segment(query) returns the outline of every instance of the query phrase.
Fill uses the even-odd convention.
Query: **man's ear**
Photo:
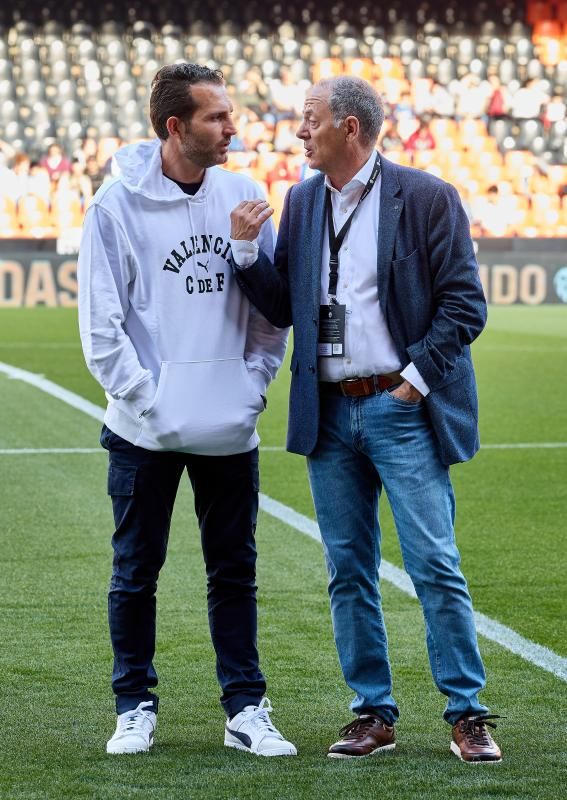
[[[345,139],[347,142],[351,142],[355,140],[358,136],[360,131],[360,124],[358,119],[354,116],[347,116],[344,121]]]
[[[166,127],[169,135],[175,138],[181,136],[183,131],[182,130],[183,122],[180,118],[175,116],[172,116],[167,119],[166,123]]]

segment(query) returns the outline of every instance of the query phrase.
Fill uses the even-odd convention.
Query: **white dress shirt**
[[[358,208],[339,252],[339,272],[336,296],[338,303],[346,305],[345,324],[345,355],[340,357],[318,357],[320,380],[335,382],[345,379],[398,372],[424,396],[430,392],[413,362],[401,363],[380,306],[377,285],[377,272],[381,175],[373,188]],[[356,176],[339,191],[332,186],[326,176],[325,183],[330,190],[334,225],[337,235],[356,206],[370,177],[376,156],[375,150]],[[232,255],[237,266],[245,268],[253,263],[257,256],[257,244],[240,240],[231,240]],[[329,260],[330,252],[327,226],[325,214],[321,268],[321,304],[328,305]]]
[[[401,371],[402,376],[424,395],[430,391],[412,362],[401,364],[379,303],[377,281],[377,273],[381,176],[379,176],[373,188],[357,209],[339,253],[339,272],[336,296],[338,303],[346,305],[345,355],[341,357],[319,357],[319,373],[321,380],[330,381]],[[339,191],[333,187],[326,176],[325,183],[330,190],[334,225],[336,235],[355,208],[371,175],[376,156],[374,151],[357,174]],[[328,304],[329,262],[330,252],[327,225],[325,220],[321,267],[321,304]]]

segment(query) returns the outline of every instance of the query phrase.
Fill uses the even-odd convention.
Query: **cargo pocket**
[[[125,497],[134,495],[135,483],[137,471],[137,466],[120,467],[116,465],[110,464],[108,472],[108,486],[107,493],[112,497]]]

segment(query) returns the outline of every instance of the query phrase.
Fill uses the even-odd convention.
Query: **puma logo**
[[[208,259],[206,263],[204,263],[204,264],[198,261],[197,260],[197,265],[202,268],[206,270],[208,273],[208,269],[209,261]]]

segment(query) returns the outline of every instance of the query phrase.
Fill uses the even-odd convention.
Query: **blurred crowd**
[[[455,184],[460,193],[475,236],[567,236],[567,153],[560,153],[556,163],[551,163],[538,152],[538,140],[567,124],[567,108],[562,95],[546,93],[543,82],[533,78],[511,90],[493,73],[486,80],[470,72],[444,86],[427,77],[408,80],[394,63],[372,80],[385,101],[386,119],[378,141],[379,149],[396,162],[425,169]],[[3,238],[22,236],[58,236],[62,230],[80,226],[85,210],[97,189],[113,174],[113,153],[124,143],[117,137],[87,137],[68,153],[54,140],[43,153],[15,152],[9,142],[0,142],[0,231]],[[227,85],[234,105],[234,118],[238,132],[231,145],[228,168],[249,174],[260,184],[279,214],[288,185],[311,175],[304,161],[302,143],[295,136],[309,80],[296,80],[290,69],[282,64],[278,76],[267,80],[259,67],[252,66],[238,82]]]

